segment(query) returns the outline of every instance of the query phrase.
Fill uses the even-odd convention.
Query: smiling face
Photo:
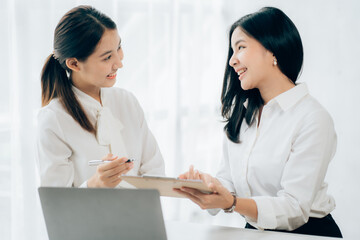
[[[261,88],[262,85],[266,84],[266,82],[269,78],[269,76],[273,70],[273,61],[274,57],[271,52],[264,48],[258,41],[253,38],[248,36],[239,26],[233,32],[231,38],[231,45],[233,53],[229,61],[229,65],[233,68],[238,75],[241,82],[242,89],[247,90],[257,88]]]
[[[124,55],[121,46],[121,40],[118,33],[116,29],[112,30],[105,30],[102,37],[96,47],[93,53],[84,61],[76,61],[76,67],[72,69],[72,79],[75,86],[81,90],[86,93],[94,93],[99,92],[100,88],[107,87],[111,87],[115,84],[116,80],[116,71],[123,66],[122,62]],[[74,63],[69,62],[70,65],[74,66]]]

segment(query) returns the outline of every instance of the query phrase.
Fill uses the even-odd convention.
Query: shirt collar
[[[267,105],[272,105],[272,102],[277,102],[284,112],[285,111],[286,111],[296,104],[299,100],[309,93],[308,90],[306,83],[299,83],[299,84],[287,91],[282,93],[270,101]],[[243,104],[246,109],[248,106],[248,99],[246,99],[246,100]]]
[[[90,107],[95,108],[98,110],[102,108],[102,105],[96,100],[95,99],[84,92],[77,88],[73,85],[72,88],[73,91],[78,100],[83,104]],[[102,90],[100,90],[100,96],[103,102],[104,99],[103,98]]]
[[[282,109],[283,111],[287,111],[289,109],[302,99],[305,96],[309,93],[308,90],[306,83],[301,83],[285,92],[282,93],[273,99],[273,100],[277,102]]]

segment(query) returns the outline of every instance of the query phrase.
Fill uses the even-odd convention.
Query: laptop
[[[166,232],[161,207],[159,192],[153,189],[112,189],[90,188],[67,188],[39,187],[39,192],[42,208],[48,234],[50,240],[70,240],[74,239],[95,240],[104,239],[108,240],[113,239],[124,239],[128,240],[139,239],[149,239],[166,240]]]

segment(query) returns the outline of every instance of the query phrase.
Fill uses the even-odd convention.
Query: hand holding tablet
[[[185,187],[197,189],[205,193],[211,194],[213,191],[201,180],[195,180],[183,179],[173,178],[158,176],[136,176],[122,175],[121,178],[125,181],[139,189],[157,189],[160,193],[161,196],[175,197],[184,198],[184,196],[178,193],[172,189],[177,188]]]

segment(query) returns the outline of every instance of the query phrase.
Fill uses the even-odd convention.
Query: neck
[[[265,105],[271,100],[282,93],[287,91],[292,88],[295,87],[295,84],[283,74],[279,74],[279,75],[273,77],[267,81],[265,81],[269,84],[265,84],[259,88],[260,93]]]
[[[93,98],[101,104],[100,89],[101,88],[91,85],[87,85],[89,84],[84,83],[84,81],[79,81],[76,76],[72,76],[72,81],[74,86],[91,97]]]

